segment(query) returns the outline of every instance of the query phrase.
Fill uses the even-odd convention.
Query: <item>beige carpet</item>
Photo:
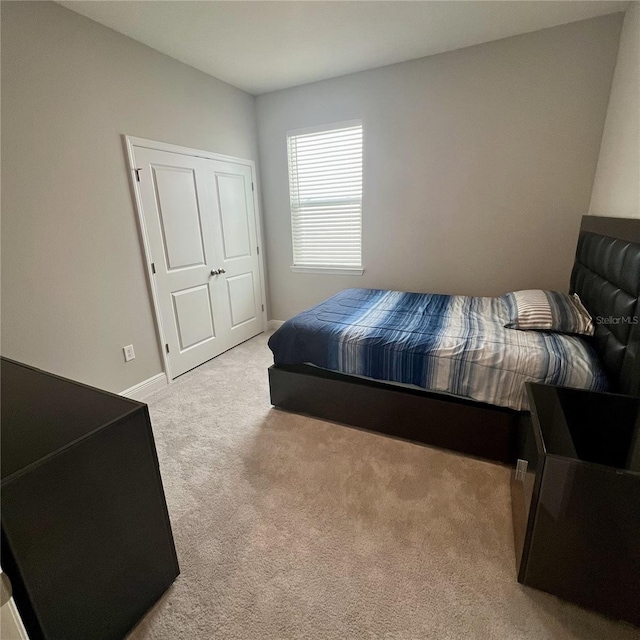
[[[182,573],[174,585],[130,636],[156,640],[381,639],[600,639],[640,638],[640,630],[584,610],[516,583],[507,468],[390,438],[275,410],[269,404],[266,368],[272,360],[262,335],[185,375],[149,401],[163,479]]]

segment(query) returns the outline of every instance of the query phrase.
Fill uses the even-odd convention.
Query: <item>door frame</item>
[[[263,237],[260,211],[258,197],[258,187],[255,161],[182,146],[123,134],[122,138],[125,146],[130,184],[134,198],[139,232],[142,243],[147,280],[151,294],[158,345],[168,383],[171,384],[173,380],[170,362],[164,346],[166,342],[163,329],[158,294],[152,266],[152,254],[145,221],[141,194],[136,176],[136,168],[134,153],[134,147],[141,147],[154,150],[238,164],[250,167],[253,187],[252,191],[256,229],[257,248],[259,255],[258,261],[260,280],[260,288],[262,299],[262,332],[267,330],[267,312],[265,270],[265,257],[263,249]]]

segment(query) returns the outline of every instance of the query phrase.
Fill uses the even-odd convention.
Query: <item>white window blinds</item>
[[[361,269],[362,154],[362,124],[352,122],[309,132],[291,133],[287,135],[293,246],[294,267]]]

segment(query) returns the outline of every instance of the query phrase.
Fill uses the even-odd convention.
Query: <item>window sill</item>
[[[292,272],[299,273],[334,275],[352,275],[361,276],[364,272],[364,268],[348,267],[326,267],[298,266],[294,265],[290,267]]]

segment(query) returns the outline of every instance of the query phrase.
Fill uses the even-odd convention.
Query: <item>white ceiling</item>
[[[338,1],[311,2],[299,1],[274,2],[270,1],[83,1],[60,1],[64,6],[185,63],[253,94],[258,94],[421,57],[626,9],[628,2],[584,1]]]

